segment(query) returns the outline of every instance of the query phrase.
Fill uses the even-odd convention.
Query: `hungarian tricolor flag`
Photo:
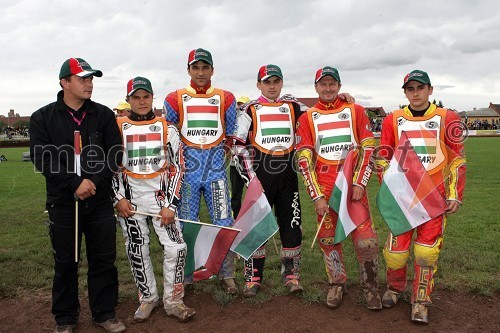
[[[277,135],[290,135],[290,118],[289,114],[264,114],[260,116],[260,122],[261,132],[262,136]]]
[[[250,182],[240,211],[235,222],[234,227],[242,230],[236,237],[232,246],[231,250],[237,253],[247,261],[255,251],[277,232],[279,228],[275,218],[273,212],[265,195],[261,184],[256,176]]]
[[[406,132],[402,132],[400,140],[391,160],[388,168],[384,173],[381,186],[377,196],[377,207],[392,233],[396,236],[406,232],[446,212],[447,206],[446,202],[435,186],[410,143]]]
[[[162,141],[160,133],[149,133],[145,134],[137,134],[127,135],[126,139],[127,141],[127,153],[129,158],[146,157],[152,157],[159,156],[161,152],[162,146]]]
[[[185,274],[189,275],[194,273],[194,281],[209,279],[212,275],[217,274],[239,230],[226,227],[221,227],[203,223],[196,223],[190,222],[184,224],[183,233],[184,240],[187,245],[187,256],[185,268]]]
[[[188,128],[218,128],[218,106],[196,105],[187,106],[187,112]]]
[[[329,201],[329,205],[338,215],[338,220],[335,234],[334,243],[338,243],[342,241],[354,230],[360,225],[364,223],[370,216],[368,208],[364,206],[361,201],[353,201],[352,198],[354,158],[355,150],[351,150],[348,154],[338,175]]]

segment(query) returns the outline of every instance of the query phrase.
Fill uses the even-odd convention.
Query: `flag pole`
[[[184,219],[180,219],[176,217],[175,220],[182,222],[184,222],[201,225],[217,227],[218,228],[224,229],[235,230],[240,232],[242,230],[230,227],[222,226],[211,224],[200,222],[189,220]],[[148,216],[161,218],[162,216],[157,214],[153,214],[139,211],[136,211],[132,210],[131,212],[136,214]]]
[[[317,229],[317,231],[314,238],[312,243],[311,245],[311,249],[312,249],[315,243],[318,236],[320,230],[322,226],[327,213],[328,212],[325,212]]]
[[[74,131],[74,148],[75,152],[74,163],[76,173],[80,178],[81,174],[80,154],[81,152],[81,138],[80,131]],[[79,241],[78,243],[79,233],[78,231],[79,227],[79,199],[77,195],[74,195],[75,201],[75,263],[78,263],[78,253]]]

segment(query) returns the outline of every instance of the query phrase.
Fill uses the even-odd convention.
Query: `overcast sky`
[[[126,81],[135,76],[145,76],[152,81],[156,99],[155,106],[160,108],[167,93],[187,85],[190,80],[185,69],[189,50],[199,47],[208,49],[213,55],[215,71],[212,81],[214,86],[231,91],[237,96],[259,97],[255,86],[257,70],[261,65],[272,63],[280,66],[284,75],[284,93],[290,93],[298,97],[317,97],[313,85],[315,70],[328,64],[340,70],[343,91],[351,93],[359,104],[366,106],[383,106],[388,112],[407,102],[401,88],[404,75],[415,68],[427,71],[434,86],[434,98],[443,102],[446,107],[463,110],[488,106],[490,102],[500,103],[500,0],[465,1],[333,0],[302,1],[294,0],[246,0],[179,1],[143,0],[136,1],[102,0],[73,1],[69,0],[0,0],[0,114],[5,116],[10,108],[21,115],[29,115],[42,106],[54,101],[59,88],[58,74],[61,65],[68,57],[82,57],[93,67],[103,71],[103,77],[95,79],[92,99],[113,108],[126,94]]]

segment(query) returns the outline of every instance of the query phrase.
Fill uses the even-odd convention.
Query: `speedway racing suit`
[[[420,115],[415,114],[407,107],[392,113],[385,118],[382,124],[381,141],[376,160],[380,178],[388,165],[394,150],[397,146],[402,130],[406,133],[411,144],[441,195],[448,200],[457,201],[461,203],[465,184],[466,160],[464,151],[460,119],[457,114],[447,109],[439,108],[434,104],[430,104],[429,108]],[[446,223],[446,213],[416,227],[414,245],[414,269],[415,273],[413,281],[411,303],[431,303],[431,295],[434,284],[433,276],[436,274],[438,257],[443,245],[443,236]],[[386,274],[389,290],[399,293],[406,289],[407,281],[407,263],[410,253],[410,247],[414,229],[395,237],[390,232],[384,248],[383,253],[387,268]]]
[[[114,183],[116,201],[126,198],[132,205],[134,211],[158,215],[163,207],[175,211],[180,199],[180,190],[184,174],[184,166],[182,148],[178,131],[174,125],[168,124],[164,118],[156,117],[152,111],[143,117],[132,112],[130,116],[117,118],[118,125],[122,134],[124,154],[121,172],[116,175]],[[183,287],[185,262],[187,247],[183,240],[179,221],[161,227],[160,219],[136,213],[132,216],[127,218],[120,217],[119,222],[123,230],[127,254],[134,279],[139,291],[139,302],[144,303],[152,303],[158,301],[159,297],[149,250],[150,238],[150,232],[149,223],[151,223],[164,250],[163,267],[163,301],[165,306],[174,306],[183,302],[184,291]]]
[[[236,102],[232,93],[213,87],[209,84],[203,87],[197,87],[193,81],[189,86],[168,94],[164,102],[164,108],[167,120],[178,126],[183,144],[186,167],[185,177],[181,192],[181,199],[178,213],[179,219],[184,219],[198,221],[199,215],[201,194],[203,194],[212,223],[221,226],[232,226],[234,221],[231,212],[230,199],[225,164],[225,143],[230,142],[234,131],[236,115]],[[229,251],[223,263],[218,275],[220,279],[234,278],[234,253]],[[186,282],[191,282],[192,276],[186,276]]]
[[[298,178],[293,166],[293,157],[295,142],[295,124],[302,111],[298,101],[291,96],[286,95],[274,102],[269,101],[263,96],[242,106],[247,112],[241,112],[238,116],[235,137],[237,167],[243,179],[249,182],[253,177],[257,177],[261,183],[270,206],[274,208],[277,219],[282,246],[280,255],[282,266],[281,271],[284,285],[300,280],[301,250],[302,239],[301,218],[301,211],[298,188]],[[250,283],[262,283],[266,251],[264,243],[245,263],[245,282]]]
[[[362,106],[355,104],[349,104],[337,98],[332,102],[328,103],[321,100],[298,119],[296,151],[298,167],[301,173],[307,190],[313,202],[323,197],[329,201],[338,174],[350,149],[355,149],[357,154],[357,161],[354,168],[353,185],[364,189],[361,203],[369,210],[366,187],[372,172],[373,164],[371,157],[375,142],[369,127],[369,121]],[[377,236],[370,218],[352,231],[351,235],[359,266],[361,287],[365,290],[378,290],[377,272],[378,268],[378,241]],[[330,207],[318,235],[318,242],[323,254],[329,284],[344,286],[347,279],[344,262],[341,243],[334,244],[334,239],[338,216]],[[317,216],[318,224],[323,216]]]

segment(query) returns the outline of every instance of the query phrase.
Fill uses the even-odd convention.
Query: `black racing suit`
[[[270,206],[274,208],[277,219],[282,246],[280,255],[282,264],[282,275],[285,285],[292,280],[300,280],[300,250],[302,241],[301,214],[298,186],[298,177],[293,165],[294,132],[295,122],[302,113],[300,106],[297,102],[282,99],[274,103],[269,103],[262,97],[257,100],[249,102],[246,106],[246,115],[240,115],[237,120],[238,125],[235,135],[235,150],[239,151],[237,157],[238,168],[243,178],[249,180],[255,175],[261,183]],[[281,134],[283,130],[289,134],[282,137],[289,143],[283,155],[280,143],[267,145],[268,150],[260,147],[259,143],[279,137],[273,134],[266,134],[260,137],[255,133],[265,133],[271,127],[270,132],[278,125],[273,124],[276,114],[272,113],[264,115],[260,115],[258,110],[264,107],[279,108],[277,119],[282,118],[286,114],[292,114],[284,128],[276,130]],[[250,259],[245,262],[245,279],[247,283],[258,283],[262,282],[265,257],[265,244],[255,252]],[[266,119],[270,119],[271,125],[266,125]]]
[[[50,220],[49,230],[54,254],[54,276],[52,294],[52,312],[58,325],[77,324],[80,308],[78,297],[78,265],[75,261],[75,192],[84,179],[89,179],[96,185],[96,194],[85,200],[79,200],[79,237],[78,244],[81,244],[82,232],[85,236],[88,270],[87,276],[89,300],[93,320],[98,323],[114,318],[118,295],[118,277],[115,265],[116,253],[116,220],[114,216],[112,199],[113,193],[111,185],[113,174],[118,168],[116,161],[121,160],[120,152],[121,140],[113,112],[109,108],[87,99],[79,110],[73,110],[63,102],[63,90],[57,94],[57,101],[41,108],[32,114],[30,121],[30,157],[35,166],[46,178],[47,199],[46,204]],[[81,177],[76,174],[74,164],[74,130],[81,131]]]

